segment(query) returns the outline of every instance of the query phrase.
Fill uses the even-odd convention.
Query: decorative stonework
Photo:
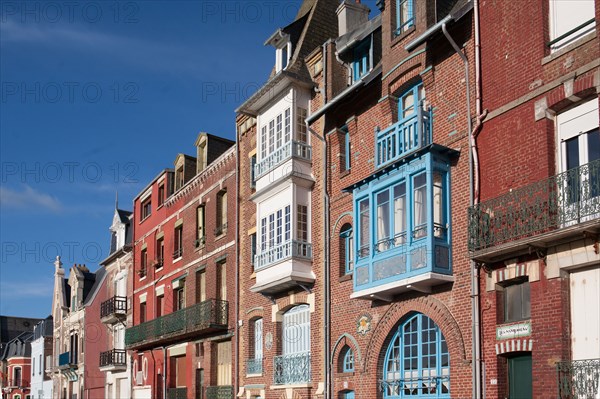
[[[272,348],[273,344],[273,335],[271,332],[267,332],[265,335],[264,340],[265,350],[266,348],[269,352]]]
[[[506,341],[495,344],[496,354],[498,355],[506,353],[515,352],[528,351],[532,351],[533,347],[533,339],[516,339],[514,340]]]
[[[370,314],[366,313],[358,317],[356,322],[357,326],[357,333],[363,336],[365,336],[370,330],[371,332],[372,317]]]

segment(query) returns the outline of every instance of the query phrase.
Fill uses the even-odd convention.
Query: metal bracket
[[[300,287],[306,292],[309,294],[313,293],[312,292],[312,290],[308,287],[300,283],[295,283]]]
[[[538,258],[544,260],[542,261],[546,262],[547,252],[547,248],[538,247],[533,245],[529,245],[529,253],[533,252],[531,251],[533,250]]]
[[[261,293],[261,295],[267,299],[274,305],[276,304],[276,302],[273,296],[267,294]]]

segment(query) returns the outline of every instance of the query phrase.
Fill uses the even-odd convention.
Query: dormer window
[[[285,69],[288,65],[292,51],[292,47],[291,42],[282,40],[282,43],[280,47],[277,47],[276,54],[276,71],[278,72]]]
[[[372,44],[371,38],[367,38],[360,43],[354,50],[352,66],[352,81],[353,83],[359,80],[369,72],[373,67],[373,62],[371,48],[372,48],[371,43]]]

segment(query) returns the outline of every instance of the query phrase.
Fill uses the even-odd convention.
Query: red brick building
[[[470,223],[469,242],[471,257],[481,268],[481,308],[483,343],[482,361],[485,368],[485,393],[487,398],[522,397],[598,397],[598,375],[600,368],[600,257],[598,247],[600,204],[600,146],[598,100],[600,81],[600,47],[597,22],[600,15],[600,2],[592,0],[576,2],[538,0],[525,7],[519,2],[480,2],[481,32],[481,77],[483,108],[488,112],[476,142],[479,155],[478,203],[469,210]]]
[[[2,398],[11,399],[24,399],[31,396],[31,342],[33,338],[33,333],[29,332],[24,332],[7,343],[1,356],[2,361],[6,362],[6,374],[3,379],[2,386]]]
[[[126,330],[125,342],[133,357],[133,398],[231,398],[234,394],[235,377],[233,371],[235,361],[233,339],[235,329],[236,293],[235,201],[236,193],[235,152],[231,141],[201,132],[196,141],[197,157],[179,154],[174,163],[175,169],[162,171],[134,200],[134,229],[133,294],[131,302],[133,309],[133,326]]]
[[[475,107],[466,92],[474,99],[473,72],[474,57],[473,22],[473,3],[466,1],[379,1],[381,14],[370,20],[368,9],[359,2],[344,1],[338,9],[339,37],[314,53],[308,62],[318,67],[314,77],[320,89],[312,102],[308,122],[313,130],[327,138],[327,193],[331,204],[328,216],[330,311],[328,375],[331,398],[469,397],[474,395],[474,352],[471,348],[474,305],[471,300],[472,278],[469,260],[465,255],[467,228],[465,209],[469,206],[469,117],[475,114]],[[471,73],[467,76],[462,56],[467,58]],[[452,42],[460,43],[460,48],[454,49]]]

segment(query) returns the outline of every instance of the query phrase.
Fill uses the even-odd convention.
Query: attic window
[[[277,46],[276,53],[276,73],[287,68],[291,56],[292,50],[292,45],[290,41],[282,40],[280,46]]]

